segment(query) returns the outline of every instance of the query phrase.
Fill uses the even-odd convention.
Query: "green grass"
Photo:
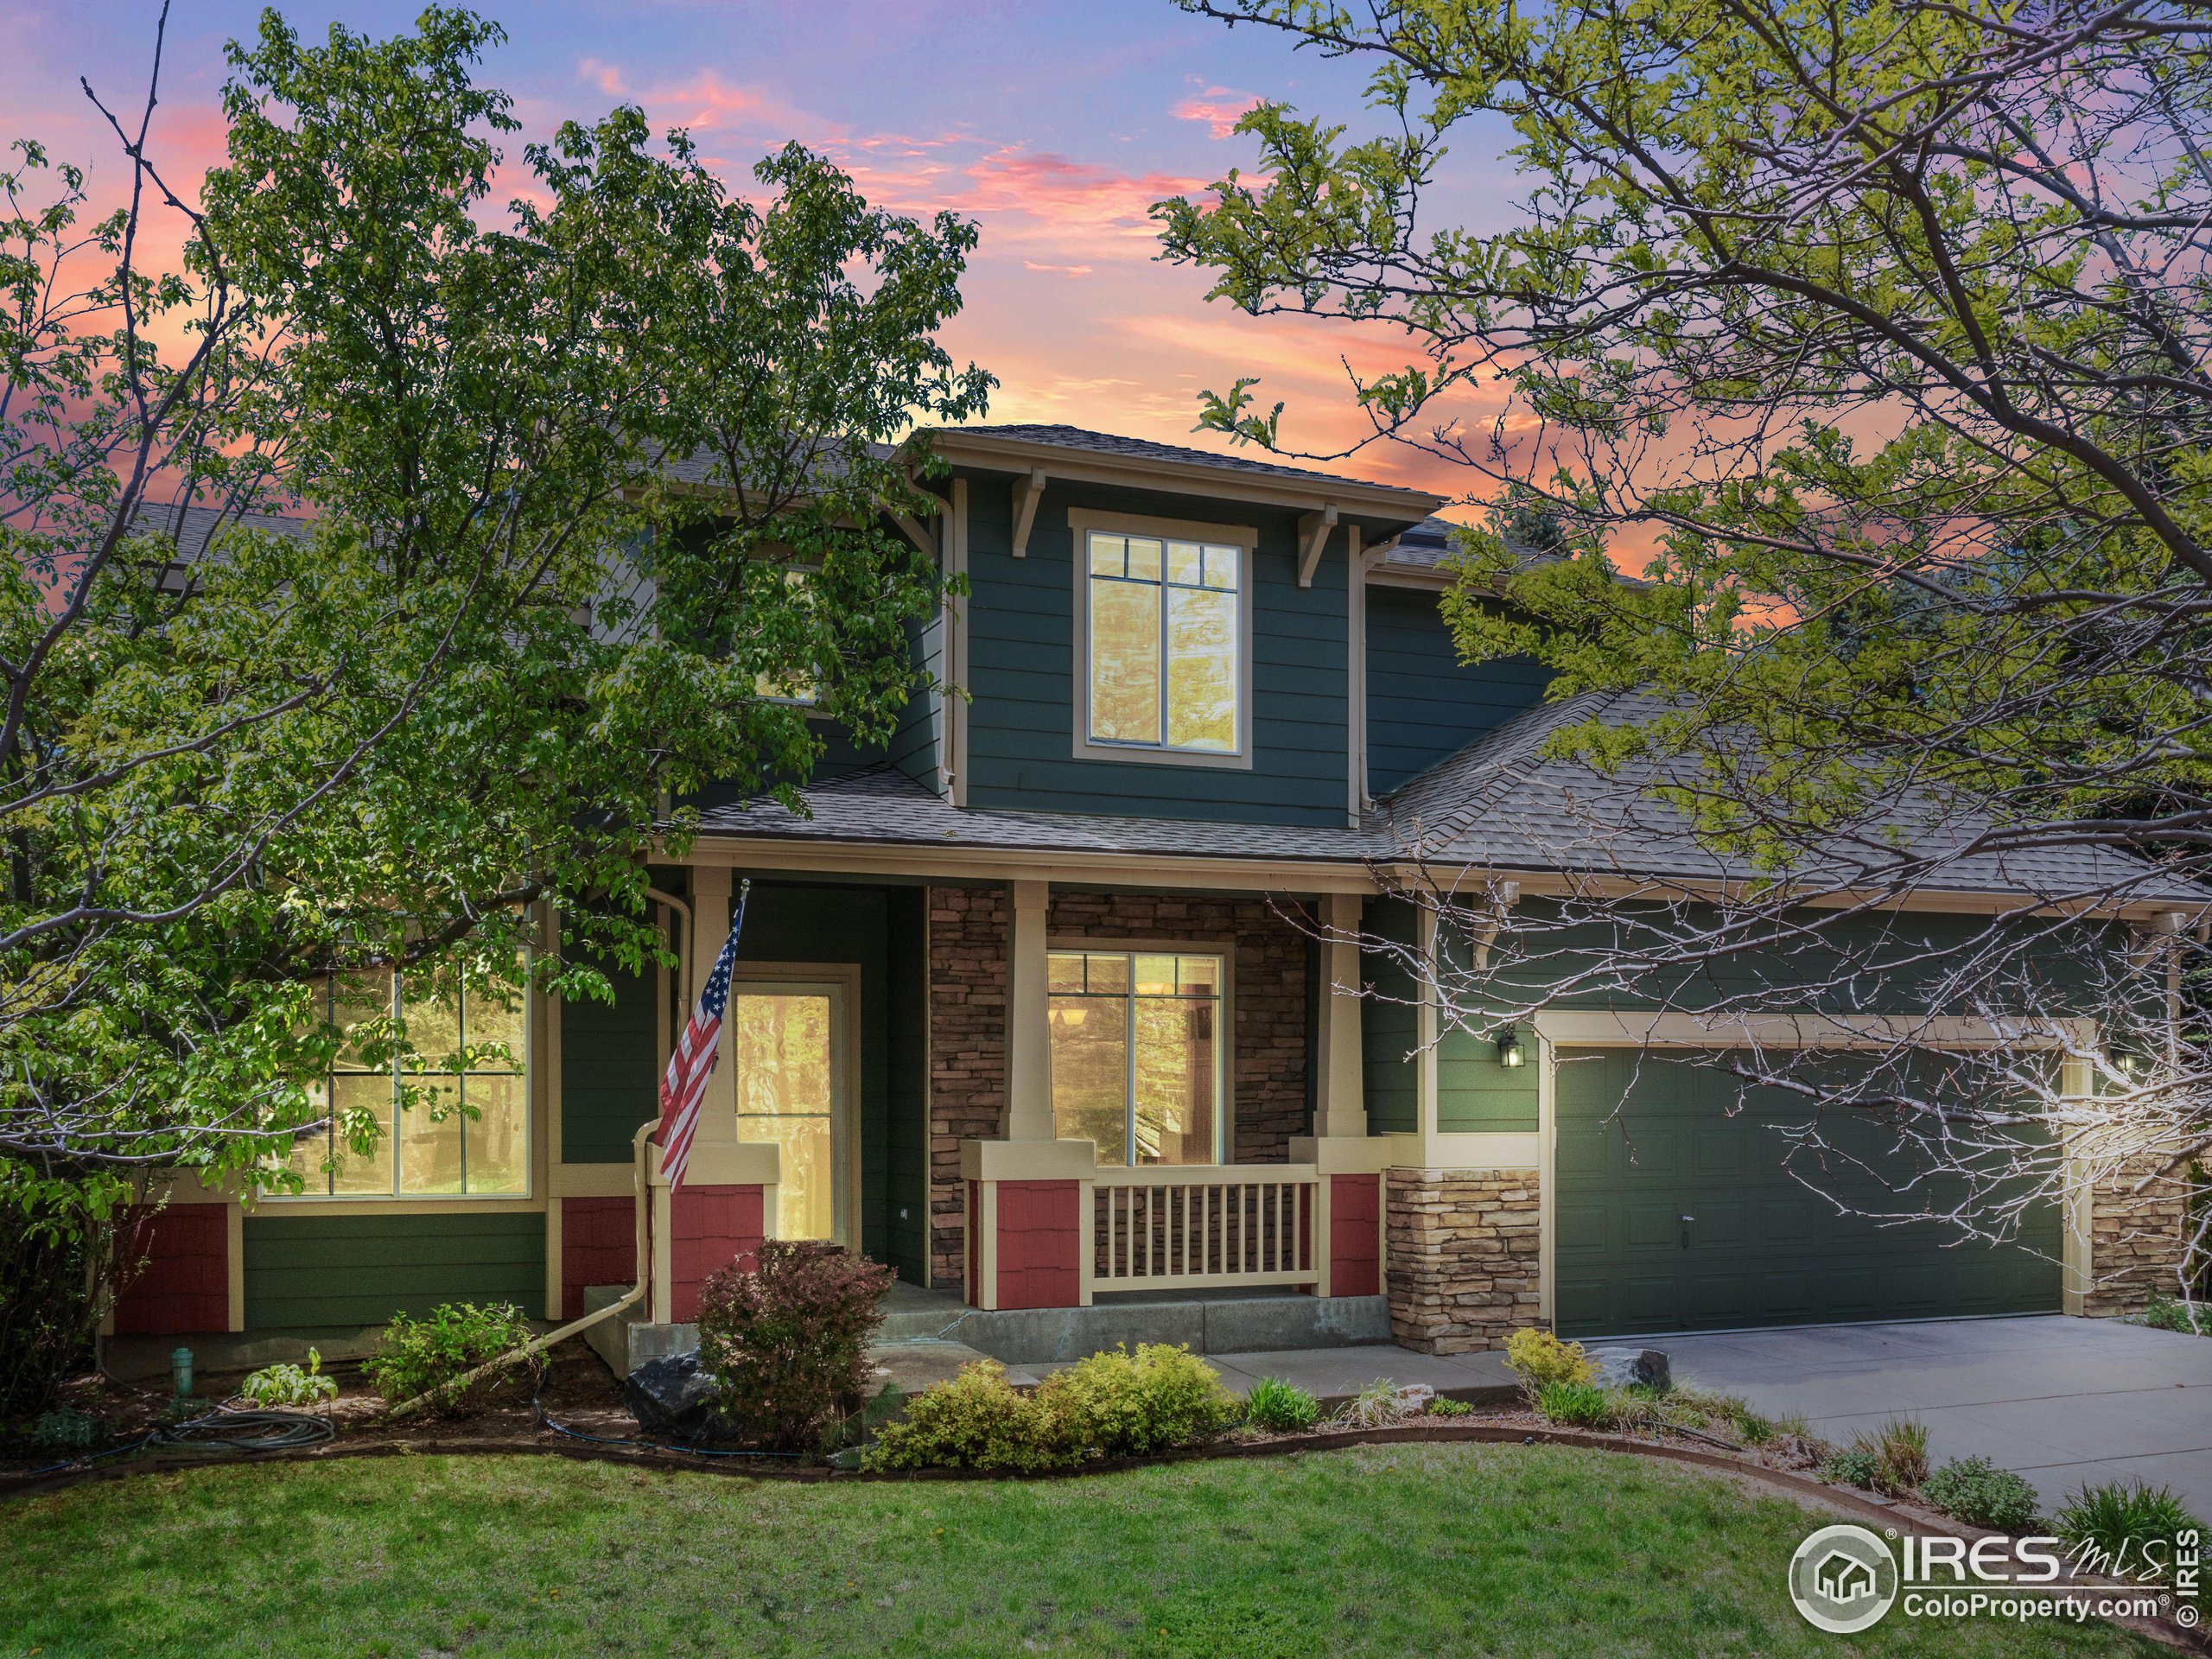
[[[1562,1448],[1425,1445],[1205,1463],[1051,1482],[787,1484],[532,1458],[413,1458],[149,1475],[0,1505],[0,1653],[391,1656],[1076,1653],[1146,1656],[1464,1655],[1670,1656],[2147,1654],[2154,1650],[2109,1629],[1908,1621],[1898,1612],[1847,1642],[1802,1624],[1783,1591],[1787,1558],[1820,1518],[1794,1504],[1647,1459]]]

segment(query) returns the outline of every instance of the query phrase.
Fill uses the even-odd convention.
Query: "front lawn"
[[[791,1484],[529,1457],[419,1457],[149,1475],[0,1505],[0,1655],[418,1655],[1075,1653],[1214,1656],[1555,1654],[1581,1656],[2148,1654],[2158,1650],[2107,1628],[1926,1624],[1894,1612],[1871,1633],[1846,1641],[1804,1626],[1783,1589],[1786,1560],[1821,1516],[1649,1459],[1561,1448],[1430,1444],[1197,1464],[1049,1482]]]

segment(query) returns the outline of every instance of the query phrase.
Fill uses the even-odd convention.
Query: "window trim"
[[[1067,517],[1071,532],[1073,702],[1073,757],[1078,759],[1141,765],[1163,765],[1247,771],[1253,769],[1253,618],[1258,535],[1257,526],[1149,517],[1071,508]],[[1236,739],[1233,751],[1220,752],[1094,741],[1090,736],[1091,673],[1089,650],[1090,534],[1093,532],[1209,541],[1239,547],[1243,559],[1237,591]]]
[[[256,1203],[292,1211],[359,1211],[397,1216],[444,1214],[547,1214],[550,1173],[556,1151],[549,1144],[549,1125],[558,1124],[558,1102],[547,1095],[558,1065],[550,1036],[558,1020],[557,1007],[532,984],[521,992],[524,1025],[521,1047],[525,1182],[523,1192],[474,1194],[334,1193],[327,1191],[294,1193],[264,1186],[257,1189]],[[395,1134],[386,1143],[395,1159],[398,1138]]]
[[[1099,1166],[1103,1169],[1127,1167],[1235,1167],[1237,1124],[1236,1080],[1237,1055],[1236,1040],[1236,940],[1230,938],[1128,939],[1122,938],[1048,936],[1046,953],[1186,955],[1215,957],[1222,963],[1217,1039],[1218,1095],[1215,1151],[1217,1161],[1212,1166]],[[1125,1122],[1128,1120],[1132,1103],[1125,1100]]]

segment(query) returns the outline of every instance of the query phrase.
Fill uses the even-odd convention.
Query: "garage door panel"
[[[1879,1122],[1830,1111],[1821,1128],[1841,1149],[1822,1159],[1784,1131],[1807,1121],[1802,1103],[1770,1096],[1730,1116],[1739,1098],[1731,1078],[1694,1064],[1612,1053],[1560,1067],[1555,1125],[1557,1325],[1569,1335],[2052,1311],[2058,1307],[2061,1220],[2055,1205],[2038,1206],[2012,1244],[1958,1243],[1956,1230],[1934,1221],[1883,1226],[1850,1211],[1881,1212],[1952,1203],[1954,1188],[1926,1179],[1901,1198],[1896,1186],[1918,1172],[1895,1154]],[[1850,1161],[1889,1160],[1883,1179]],[[1680,1216],[1694,1215],[1686,1250]]]

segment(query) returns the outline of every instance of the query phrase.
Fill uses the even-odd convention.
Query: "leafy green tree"
[[[1406,442],[1467,469],[1470,499],[1495,511],[1461,537],[1464,580],[1446,608],[1469,661],[1526,653],[1554,671],[1556,696],[1588,695],[1552,742],[1642,791],[1618,813],[1673,811],[1760,876],[1694,914],[1651,893],[1661,921],[1607,952],[1611,982],[1787,954],[1823,934],[1818,984],[1847,999],[1883,965],[1838,943],[1899,897],[1953,880],[1965,860],[2005,859],[2027,900],[1947,955],[1938,993],[1958,1012],[2034,996],[2024,953],[2059,948],[2027,912],[2044,903],[2133,915],[2192,907],[2173,874],[2202,872],[2212,850],[2212,10],[2187,0],[2014,7],[1971,0],[1670,0],[1520,7],[1492,0],[1184,0],[1185,10],[1278,32],[1295,46],[1365,67],[1372,137],[1263,103],[1241,124],[1262,147],[1259,173],[1156,207],[1166,256],[1212,271],[1215,296],[1254,313],[1306,312],[1379,324],[1412,344],[1403,367],[1352,385],[1373,441]],[[2100,1169],[2183,1170],[2212,1128],[2212,1052],[2168,1017],[2171,933],[2103,983],[2107,1024],[2162,1061],[2146,1075],[2089,1053],[2112,1102],[2073,1126],[2111,1147]],[[1500,148],[1526,187],[1501,228],[1465,228],[1433,205],[1452,178],[1446,140]],[[1862,1099],[1949,1160],[1980,1120],[1891,1078]],[[1200,424],[1268,448],[1295,448],[1247,379],[1203,401]],[[1560,532],[1548,559],[1528,560],[1510,520],[1542,512]],[[2102,855],[2092,875],[2051,875],[2054,850]],[[1500,394],[1480,428],[1454,420],[1465,400]],[[1489,905],[1459,918],[1475,932],[1511,926]],[[1897,808],[1941,834],[1902,835]]]
[[[906,626],[938,603],[938,575],[911,530],[934,511],[929,451],[908,429],[980,413],[993,381],[937,344],[976,232],[948,215],[926,225],[869,207],[836,168],[794,145],[760,163],[760,203],[733,197],[679,132],[660,147],[630,107],[522,148],[523,200],[494,204],[512,101],[474,76],[499,28],[467,12],[433,7],[408,35],[303,41],[273,11],[230,54],[228,156],[194,194],[162,177],[141,119],[116,128],[132,170],[129,205],[84,226],[84,176],[19,142],[0,231],[7,373],[0,397],[0,1144],[9,1189],[24,1202],[142,1170],[278,1164],[320,1109],[304,1086],[340,1035],[310,1015],[313,986],[329,975],[403,965],[421,982],[512,995],[527,978],[565,997],[606,993],[601,966],[652,958],[644,858],[690,833],[683,800],[709,783],[790,791],[822,750],[810,709],[865,740],[887,734],[916,683]],[[367,1052],[433,1071],[464,1057],[421,1052],[401,1021],[357,1029]],[[156,213],[181,217],[188,245],[177,270],[149,271],[143,252]],[[365,1151],[373,1123],[340,1125]]]

